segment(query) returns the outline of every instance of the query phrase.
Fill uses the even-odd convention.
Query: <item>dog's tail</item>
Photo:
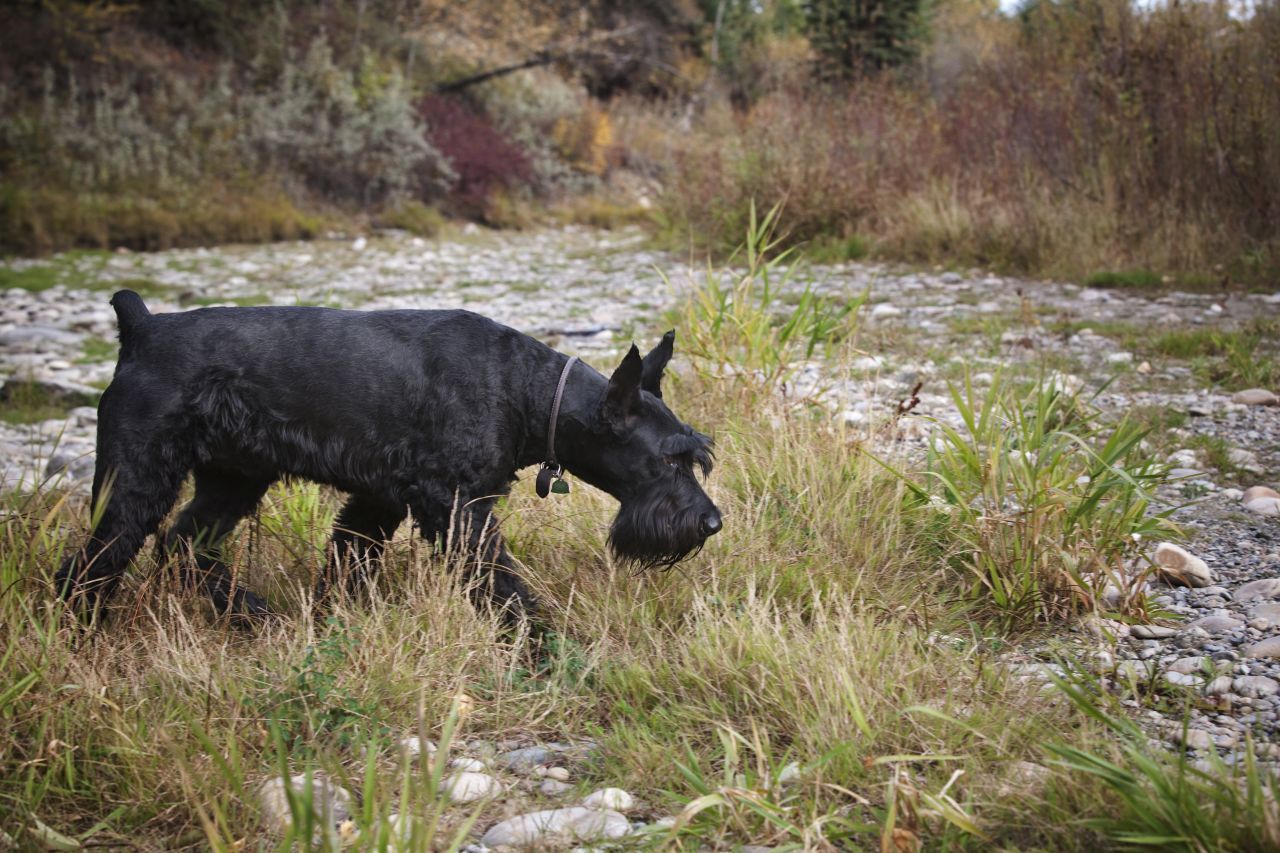
[[[115,293],[111,298],[110,303],[116,312],[121,343],[126,344],[130,338],[144,321],[152,316],[142,299],[137,293],[130,290],[122,290]]]

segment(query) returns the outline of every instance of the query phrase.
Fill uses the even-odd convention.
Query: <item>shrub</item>
[[[911,486],[924,523],[936,533],[946,559],[968,579],[971,600],[983,603],[992,615],[1011,624],[1037,619],[1050,619],[1101,607],[1102,592],[1109,584],[1120,591],[1121,609],[1141,613],[1145,606],[1140,580],[1129,571],[1143,540],[1177,532],[1168,518],[1173,508],[1154,512],[1151,489],[1162,480],[1166,469],[1147,458],[1139,446],[1147,431],[1126,420],[1111,426],[1099,421],[1099,412],[1055,375],[1042,375],[1031,388],[1016,387],[999,376],[981,399],[968,381],[950,391],[963,423],[957,427],[939,420],[925,469],[926,484]]]
[[[530,175],[529,161],[523,149],[499,131],[485,115],[459,98],[431,94],[419,102],[418,111],[428,125],[430,143],[447,160],[455,177],[448,194],[449,205],[459,214],[471,218],[484,219],[489,212],[492,194],[499,190],[510,191],[525,183]]]
[[[398,199],[424,182],[429,185],[444,185],[451,174],[448,164],[426,138],[426,129],[415,113],[404,81],[394,72],[379,80],[367,66],[358,74],[336,68],[328,44],[320,38],[312,43],[300,64],[288,63],[273,84],[246,99],[241,107],[247,147],[265,169],[300,175],[307,186],[329,198],[354,200],[366,205]]]
[[[419,236],[429,237],[438,234],[446,221],[439,211],[413,199],[404,201],[380,215],[377,222],[381,227],[398,228]]]
[[[1280,15],[1276,3],[1261,4],[1250,18],[1233,18],[1223,4],[1180,4],[1140,13],[1119,0],[1089,0],[1081,3],[1041,3],[1001,31],[1004,47],[968,61],[968,69],[934,90],[882,77],[842,88],[775,89],[735,115],[706,110],[694,130],[671,130],[671,154],[650,143],[650,161],[671,164],[662,205],[676,237],[727,253],[737,241],[747,203],[784,204],[795,242],[863,234],[874,239],[878,253],[916,261],[968,263],[1080,279],[1100,269],[1148,270],[1185,279],[1209,274],[1263,284],[1275,280],[1280,243],[1280,151],[1269,141],[1280,134],[1280,103],[1268,94],[1280,90],[1280,54],[1273,49]]]

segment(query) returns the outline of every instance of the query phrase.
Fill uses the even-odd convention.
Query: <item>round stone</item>
[[[1255,606],[1250,613],[1251,617],[1258,619],[1265,619],[1271,624],[1280,624],[1280,603],[1266,603]]]
[[[1250,487],[1244,491],[1240,497],[1241,503],[1247,503],[1260,498],[1280,498],[1280,493],[1270,487],[1262,485],[1259,485]]]
[[[1258,699],[1275,695],[1280,689],[1280,682],[1266,676],[1250,676],[1238,676],[1233,682],[1233,691],[1241,696]]]
[[[1245,650],[1246,656],[1254,658],[1275,658],[1280,657],[1280,636],[1273,636],[1248,646]]]
[[[399,748],[404,755],[411,758],[416,757],[424,752],[429,757],[435,754],[437,748],[435,743],[428,740],[423,740],[416,736],[411,736],[402,739],[399,743]]]
[[[1198,656],[1191,656],[1177,659],[1174,663],[1169,666],[1167,670],[1182,674],[1199,673],[1210,660],[1209,658]]]
[[[1210,634],[1223,634],[1244,627],[1244,622],[1225,613],[1215,613],[1192,622],[1192,627],[1200,629]]]
[[[488,774],[470,771],[463,771],[453,774],[444,780],[442,787],[452,803],[469,803],[500,795],[503,791],[503,787],[499,781]]]
[[[1212,574],[1205,562],[1178,545],[1165,542],[1158,545],[1154,554],[1154,561],[1161,576],[1170,582],[1192,587],[1207,587],[1213,582]]]
[[[1275,406],[1280,400],[1276,394],[1266,389],[1258,388],[1250,388],[1235,393],[1232,397],[1233,402],[1244,405],[1259,406]]]
[[[1258,515],[1270,517],[1280,516],[1280,498],[1260,497],[1248,502],[1243,505],[1245,509]]]
[[[1208,695],[1221,695],[1231,692],[1233,681],[1230,676],[1219,676],[1208,683],[1205,688],[1204,692]]]
[[[634,799],[626,790],[611,787],[598,790],[589,795],[584,799],[583,804],[586,808],[609,810],[625,812],[634,807]]]
[[[539,786],[539,790],[543,795],[550,796],[561,796],[574,788],[568,783],[548,778],[543,781]]]
[[[290,800],[296,805],[303,805],[309,798],[313,815],[321,826],[336,827],[351,818],[353,798],[350,792],[320,774],[310,776],[299,773],[287,781],[281,777],[274,777],[263,783],[259,790],[259,800],[264,821],[269,826],[278,831],[285,832],[292,825],[293,815]]]
[[[1168,683],[1180,686],[1193,687],[1203,684],[1204,679],[1198,675],[1184,674],[1172,671],[1168,671],[1164,673],[1164,678]]]
[[[1233,599],[1238,602],[1244,602],[1259,599],[1271,599],[1280,598],[1280,578],[1263,578],[1246,583],[1237,589],[1233,595]]]

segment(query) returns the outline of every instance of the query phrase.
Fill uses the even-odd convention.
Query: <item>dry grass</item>
[[[636,574],[612,562],[604,543],[614,501],[584,486],[546,502],[521,483],[501,508],[505,533],[542,603],[544,638],[539,645],[471,607],[445,560],[405,530],[391,546],[382,576],[359,601],[342,601],[323,623],[311,618],[307,590],[319,569],[338,496],[317,486],[278,486],[226,547],[229,565],[285,615],[255,635],[232,631],[176,589],[168,569],[140,556],[107,621],[88,630],[72,625],[48,588],[61,554],[86,526],[84,503],[51,491],[11,505],[0,524],[0,804],[6,832],[22,846],[69,839],[161,849],[289,846],[262,823],[254,790],[263,779],[282,772],[324,771],[358,792],[365,844],[393,812],[415,816],[409,850],[456,848],[470,829],[549,802],[526,788],[478,809],[445,806],[437,789],[443,764],[403,759],[394,744],[410,733],[437,740],[595,740],[596,759],[574,769],[580,788],[620,785],[639,797],[641,820],[678,814],[678,824],[637,837],[633,846],[730,849],[746,842],[824,849],[876,847],[1096,849],[1101,839],[1082,817],[1123,829],[1133,818],[1094,773],[1048,767],[1030,773],[1020,762],[1047,763],[1053,745],[1080,759],[1126,760],[1097,714],[1009,671],[1001,656],[1037,619],[992,621],[992,595],[953,559],[978,520],[954,511],[941,526],[938,508],[917,498],[934,481],[896,475],[863,452],[869,439],[764,391],[750,372],[725,378],[699,370],[668,377],[672,407],[716,436],[719,464],[706,485],[727,521],[702,554],[671,571]],[[766,334],[759,323],[740,313],[742,341],[700,336],[758,360],[767,350],[782,369],[805,350]],[[1256,807],[1224,796],[1222,808],[1196,818],[1202,832],[1236,838],[1224,828],[1261,819]],[[1072,442],[1061,443],[1051,465],[1009,466],[1010,481],[1075,479]],[[1129,521],[1094,523],[1089,516],[1067,544],[1096,552],[1127,536]],[[1015,544],[984,556],[1002,572],[1022,571]],[[1208,782],[1222,793],[1235,783],[1226,768]],[[1005,454],[983,429],[970,429],[974,438]],[[475,704],[459,721],[459,693]]]

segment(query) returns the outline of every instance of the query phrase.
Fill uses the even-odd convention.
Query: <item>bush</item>
[[[436,236],[445,223],[444,217],[434,208],[415,200],[407,200],[380,215],[376,222],[380,227],[401,229],[415,235],[426,237]]]
[[[998,376],[981,399],[968,382],[950,391],[963,423],[959,427],[937,421],[938,436],[931,446],[923,485],[911,485],[924,524],[934,531],[944,556],[969,582],[970,598],[1008,624],[1056,618],[1102,607],[1102,590],[1113,585],[1120,593],[1120,609],[1139,614],[1145,609],[1141,580],[1129,571],[1143,540],[1175,534],[1176,528],[1167,520],[1173,508],[1154,513],[1152,492],[1167,470],[1146,457],[1139,446],[1147,432],[1128,420],[1111,426],[1100,422],[1098,412],[1056,375],[1044,375],[1030,388],[1015,387]]]
[[[43,251],[70,246],[122,245],[150,249],[185,243],[289,238],[316,233],[320,218],[301,214],[296,204],[330,203],[367,206],[391,204],[410,195],[438,196],[452,175],[449,165],[431,146],[402,79],[394,72],[384,74],[368,60],[352,71],[337,66],[325,41],[316,40],[301,58],[284,62],[281,70],[250,90],[227,66],[201,86],[178,74],[157,82],[127,75],[83,85],[69,73],[61,85],[53,69],[46,71],[39,104],[26,103],[16,91],[0,88],[0,161],[7,177],[0,189],[0,246],[21,251]]]
[[[247,147],[267,170],[301,175],[307,187],[329,198],[353,200],[367,206],[401,198],[424,183],[439,188],[452,176],[450,166],[427,140],[426,129],[415,113],[404,81],[394,72],[382,78],[366,63],[357,74],[337,69],[326,41],[314,41],[300,64],[289,63],[270,87],[245,99],[241,108]]]
[[[468,218],[483,219],[490,213],[491,196],[499,190],[510,191],[525,183],[530,175],[529,161],[523,149],[499,131],[486,115],[459,99],[440,95],[430,95],[419,102],[418,111],[428,126],[431,143],[449,163],[455,176],[448,194],[449,205],[457,213]]]
[[[1280,149],[1270,141],[1280,135],[1280,102],[1269,94],[1280,89],[1280,5],[1265,2],[1249,18],[1233,18],[1221,4],[1181,4],[1139,13],[1120,0],[1089,0],[1072,4],[1041,3],[1000,30],[1008,45],[968,60],[966,73],[951,76],[935,90],[880,77],[847,87],[775,89],[736,115],[707,110],[693,131],[671,129],[668,141],[648,147],[651,162],[670,163],[662,205],[675,236],[724,253],[735,246],[748,202],[784,206],[793,241],[868,235],[878,254],[929,263],[964,263],[1082,280],[1099,269],[1151,271],[1184,279],[1209,275],[1266,284],[1280,271]]]

